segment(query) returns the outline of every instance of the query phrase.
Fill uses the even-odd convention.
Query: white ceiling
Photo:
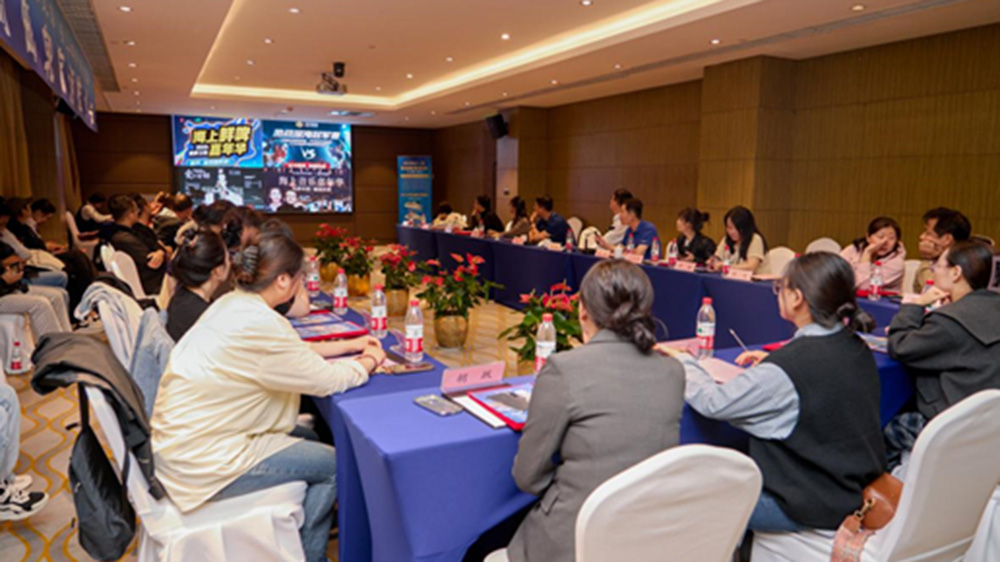
[[[800,59],[992,23],[1000,21],[1000,1],[991,0],[595,0],[587,7],[578,0],[175,0],[94,0],[93,4],[121,91],[100,93],[100,109],[121,112],[239,116],[344,122],[410,127],[440,127],[477,120],[504,107],[519,105],[547,107],[700,78],[705,66],[761,54]],[[321,72],[329,72],[333,61],[347,62],[348,97],[319,96],[314,92]],[[375,112],[372,118],[348,119],[328,115],[333,108]]]

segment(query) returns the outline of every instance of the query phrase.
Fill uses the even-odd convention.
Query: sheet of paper
[[[476,402],[471,397],[470,396],[450,397],[451,400],[460,405],[468,412],[494,429],[498,429],[506,426],[506,422],[501,419]]]
[[[712,377],[716,382],[722,384],[726,383],[740,375],[744,370],[743,368],[731,363],[713,357],[700,360],[699,363]]]
[[[681,339],[664,342],[665,345],[673,349],[689,353],[694,356],[697,354],[698,346],[698,342],[697,338],[687,338],[685,339]]]

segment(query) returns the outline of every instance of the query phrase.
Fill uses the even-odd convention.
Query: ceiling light
[[[504,33],[501,35],[501,39],[504,40],[509,40],[511,37],[509,33]]]
[[[713,39],[709,42],[713,45],[717,45],[721,44],[721,40],[716,38],[714,39]]]
[[[252,66],[256,63],[251,59],[248,59],[246,62],[248,66]]]
[[[131,47],[136,45],[136,43],[134,40],[130,40],[125,42],[126,45]]]
[[[123,6],[119,6],[119,10],[123,12],[128,13],[132,11],[132,9],[130,6],[122,5]]]
[[[851,7],[851,10],[856,12],[860,12],[866,10],[866,6],[862,4],[856,4]]]
[[[449,57],[451,56],[445,58],[446,63],[447,62],[450,63],[454,61],[453,57]]]
[[[623,65],[619,63],[617,63],[614,65],[614,69],[619,70],[623,68]]]
[[[404,121],[408,121],[411,119],[408,117],[404,117]]]
[[[298,14],[300,13],[300,9],[296,7],[292,7],[288,9],[291,14]]]
[[[436,115],[437,114],[435,110],[433,110],[429,113],[432,115]]]
[[[415,76],[411,73],[407,73],[406,76],[407,79],[413,79],[414,77]]]
[[[580,3],[583,6],[590,6],[593,4],[593,0],[581,0]]]
[[[234,75],[234,80],[238,81],[242,78],[240,76],[236,75],[235,77]]]
[[[216,106],[215,105],[211,105],[210,108],[212,110],[216,110]]]
[[[139,96],[140,95],[140,91],[136,90],[135,89],[134,94],[135,96]]]
[[[273,42],[274,41],[270,38],[264,38],[264,40],[263,40],[265,44],[272,44]]]
[[[502,95],[502,97],[508,97],[508,93],[507,92],[503,92]]]
[[[141,113],[141,109],[136,109],[135,112],[137,113]]]
[[[375,89],[377,91],[381,91],[381,86],[376,86]]]
[[[137,83],[139,80],[136,78],[132,78],[131,81],[133,83]]]
[[[467,107],[471,105],[472,104],[468,101],[464,102],[465,103],[463,104]]]
[[[136,68],[137,66],[137,64],[133,62],[129,62],[131,63],[128,63],[128,67],[131,68]]]
[[[553,79],[551,80],[551,84],[556,85],[560,82],[557,81],[559,80]]]

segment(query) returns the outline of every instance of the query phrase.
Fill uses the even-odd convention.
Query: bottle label
[[[556,346],[555,342],[536,342],[535,359],[535,371],[539,372],[546,362],[548,357],[554,352]]]
[[[306,287],[308,291],[314,293],[320,291],[320,284],[318,279],[310,278],[307,282]]]
[[[334,307],[340,309],[347,308],[348,304],[348,294],[346,288],[342,287],[336,287],[333,292],[333,303]]]
[[[404,347],[406,353],[423,353],[423,325],[415,325],[413,326],[406,326],[405,330]]]
[[[698,323],[696,331],[699,349],[714,349],[715,323]]]
[[[21,358],[14,358],[11,362],[11,369],[14,371],[18,371],[22,369],[22,363],[20,359]]]
[[[373,306],[371,310],[372,331],[383,331],[387,329],[387,310],[385,306]]]

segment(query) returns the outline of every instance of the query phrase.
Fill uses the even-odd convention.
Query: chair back
[[[80,233],[73,213],[66,211],[64,214],[65,220],[70,236],[71,245],[75,248],[81,246]]]
[[[115,312],[111,303],[105,300],[98,301],[96,307],[112,351],[126,369],[130,368],[137,341],[139,321],[142,312],[137,303],[125,294],[119,292],[121,301],[119,305],[124,314],[135,317],[135,321],[131,322]]]
[[[768,252],[766,256],[766,267],[759,272],[763,274],[779,275],[783,274],[788,264],[794,259],[796,255],[794,251],[787,247],[776,247]]]
[[[600,234],[600,231],[597,227],[591,226],[584,229],[583,230],[578,238],[578,247],[581,249],[597,249],[596,236]]]
[[[921,264],[921,260],[910,259],[905,261],[904,264],[903,293],[913,293],[913,286],[916,276]]]
[[[112,257],[112,270],[115,276],[127,283],[131,289],[136,299],[144,299],[148,297],[145,292],[135,264],[131,257],[126,253],[119,251],[114,251]]]
[[[575,216],[568,219],[567,218],[567,222],[573,232],[574,239],[578,241],[580,240],[581,231],[583,230],[583,224],[581,219]]]
[[[827,237],[822,237],[811,242],[806,248],[805,253],[826,252],[838,254],[840,253],[842,249],[839,243],[834,239]]]
[[[951,561],[960,559],[972,542],[985,507],[1000,479],[1000,389],[980,392],[958,403],[931,420],[917,439],[907,467],[906,480],[895,519],[871,540],[877,540],[879,559],[890,560]]]
[[[113,259],[115,250],[109,243],[105,243],[100,246],[100,258],[105,271],[110,273],[114,273],[113,268]]]
[[[631,562],[663,561],[666,552],[672,560],[694,560],[710,562],[730,560],[760,494],[762,479],[760,471],[749,457],[730,449],[703,445],[677,446],[654,456],[609,479],[592,492],[581,509],[576,522],[576,561],[581,562],[624,560]]]

